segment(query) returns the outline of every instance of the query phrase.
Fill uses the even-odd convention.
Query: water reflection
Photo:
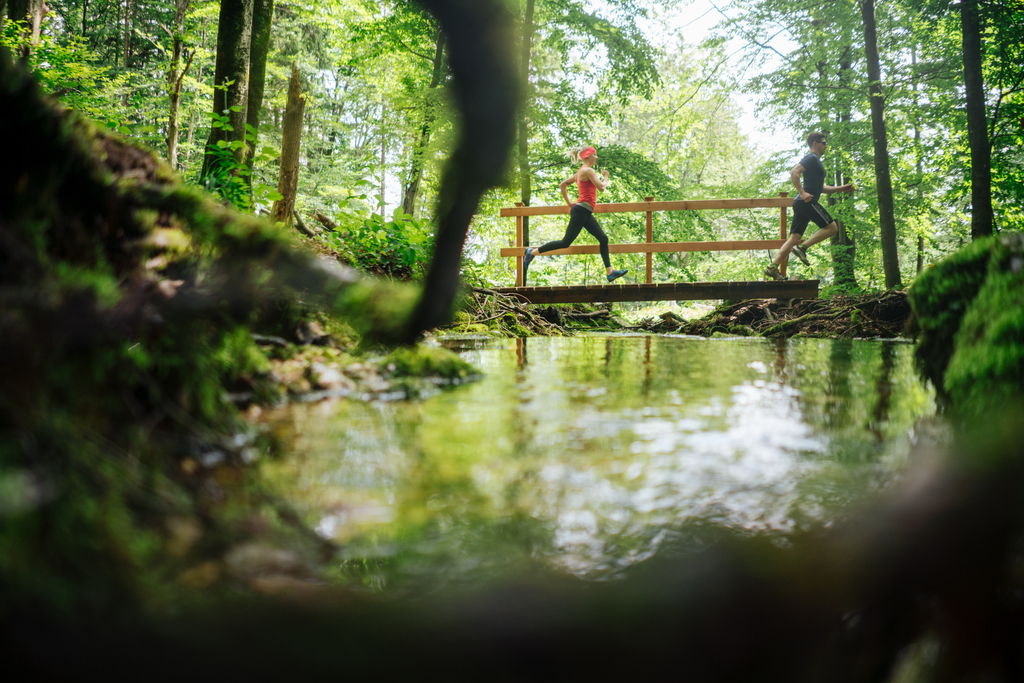
[[[781,534],[828,519],[863,490],[886,484],[898,472],[908,448],[908,434],[917,418],[935,411],[931,394],[915,379],[910,344],[807,340],[711,340],[679,337],[622,335],[555,339],[504,340],[460,345],[460,352],[487,374],[481,382],[455,387],[421,403],[333,403],[293,406],[274,419],[294,449],[289,456],[267,466],[266,476],[302,508],[319,533],[346,545],[348,574],[375,585],[460,580],[530,559],[589,578],[607,576],[652,554],[692,524],[714,524],[751,533]]]

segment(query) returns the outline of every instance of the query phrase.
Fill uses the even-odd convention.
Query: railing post
[[[523,270],[523,262],[524,254],[520,254],[516,260],[516,287],[521,287],[524,285]],[[516,236],[515,247],[523,247],[523,216],[516,216]],[[517,202],[515,207],[523,207],[525,203]]]
[[[646,212],[646,240],[647,244],[651,244],[653,240],[653,213],[649,208]],[[646,284],[652,284],[652,252],[648,251],[646,254]],[[645,197],[645,200],[649,203],[653,201],[654,197]]]
[[[780,207],[780,239],[785,240],[787,239],[787,207]],[[783,198],[788,197],[788,192],[780,192],[778,197]]]

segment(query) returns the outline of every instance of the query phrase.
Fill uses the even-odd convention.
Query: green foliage
[[[28,62],[41,85],[45,90],[58,96],[64,105],[112,128],[118,128],[121,133],[131,133],[123,124],[129,117],[129,110],[124,104],[124,97],[129,80],[127,74],[117,74],[108,66],[103,64],[101,59],[80,36],[71,36],[65,40],[43,33],[38,45],[31,51]],[[22,22],[8,22],[4,23],[0,44],[13,52],[21,42]]]
[[[408,280],[423,273],[432,256],[434,240],[430,226],[424,224],[398,209],[391,220],[387,221],[378,214],[355,208],[340,214],[337,218],[337,232],[332,232],[321,238],[326,245],[337,251],[340,257],[362,271]],[[366,195],[357,195],[352,200],[363,200]]]
[[[856,2],[737,0],[723,29],[747,46],[737,53],[723,36],[698,46],[659,39],[662,3],[639,0],[537,0],[525,115],[528,124],[533,204],[560,204],[557,183],[570,172],[563,151],[581,143],[631,151],[634,156],[601,157],[616,179],[605,200],[763,196],[790,189],[785,174],[803,150],[799,140],[780,158],[763,160],[741,135],[735,93],[745,88],[761,95],[761,120],[829,131],[831,144],[825,168],[857,183],[855,199],[832,208],[856,242],[856,281],[866,290],[882,281],[860,17]],[[280,149],[282,115],[291,62],[299,66],[307,99],[297,206],[307,213],[345,214],[351,194],[369,194],[371,204],[400,205],[415,177],[421,181],[412,212],[428,240],[441,167],[458,126],[448,91],[450,75],[446,60],[434,61],[441,36],[432,17],[416,4],[398,0],[331,0],[315,5],[276,4],[260,134],[268,149]],[[961,36],[955,4],[890,1],[877,6],[903,277],[912,279],[918,238],[923,236],[925,260],[935,260],[959,248],[969,236],[969,163],[962,103]],[[131,140],[164,150],[169,106],[167,74],[170,67],[174,3],[132,3],[126,26],[123,1],[71,0],[53,5],[30,61],[43,87],[71,108]],[[1019,2],[982,1],[984,64],[992,141],[993,196],[1001,229],[1024,223],[1024,167],[1020,86],[1022,26]],[[210,132],[223,123],[221,115],[210,118],[219,3],[191,3],[181,33],[190,67],[182,82],[178,168],[187,178],[197,178]],[[404,277],[415,275],[429,250],[394,219],[372,224],[367,210],[360,225],[345,225],[354,242],[330,245],[362,268]],[[274,200],[277,175],[276,153],[265,148],[250,170],[229,159],[230,148],[216,150],[220,168],[204,185],[245,212],[264,214]],[[470,267],[486,282],[508,284],[513,262],[493,254],[508,243],[510,228],[493,213],[520,200],[510,173],[509,186],[488,196],[472,226]],[[656,215],[655,235],[688,239],[774,237],[768,211]],[[657,277],[664,279],[758,279],[765,253],[657,255]],[[535,275],[551,283],[585,281],[601,272],[593,258],[570,258],[539,265]],[[601,223],[614,241],[634,241],[644,227],[633,218],[608,216]],[[560,236],[565,221],[533,220],[532,242]],[[792,41],[771,66],[765,48],[782,27]],[[819,256],[814,275],[831,284],[826,258]],[[3,41],[10,46],[19,41],[14,24],[7,22]],[[623,256],[620,265],[637,269],[644,257]],[[658,173],[640,168],[645,159]]]
[[[215,146],[208,148],[207,153],[215,159],[210,165],[210,172],[200,180],[200,184],[208,191],[226,200],[237,209],[252,213],[260,212],[268,213],[273,202],[282,199],[282,195],[268,183],[252,181],[253,170],[241,160],[239,150],[248,145],[257,144],[257,130],[249,124],[245,124],[246,130],[244,141],[234,141],[218,140]],[[280,156],[280,151],[270,146],[264,146],[253,159],[254,164],[266,163]],[[226,109],[222,114],[211,114],[211,127],[232,130],[229,113]]]

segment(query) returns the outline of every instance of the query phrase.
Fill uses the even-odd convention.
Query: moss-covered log
[[[24,594],[71,606],[87,599],[114,606],[117,595],[157,593],[182,588],[174,574],[187,568],[188,548],[199,554],[224,552],[233,524],[221,513],[226,501],[259,507],[261,498],[244,465],[256,451],[258,436],[240,419],[235,396],[274,399],[280,390],[254,334],[292,336],[297,322],[312,310],[342,316],[364,341],[389,343],[404,337],[418,288],[379,283],[297,247],[291,235],[268,222],[236,213],[196,187],[186,187],[166,164],[50,103],[41,94],[30,75],[0,54],[0,129],[13,132],[0,175],[0,582]],[[445,365],[443,371],[465,377],[467,368]]]

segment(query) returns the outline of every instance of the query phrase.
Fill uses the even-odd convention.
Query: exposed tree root
[[[463,302],[462,309],[456,317],[455,323],[450,329],[454,331],[499,333],[503,336],[527,336],[531,335],[552,336],[563,336],[569,333],[557,318],[553,319],[540,311],[531,308],[526,300],[514,294],[503,294],[490,289],[471,286]]]
[[[756,335],[770,337],[810,336],[824,338],[892,338],[904,335],[911,312],[906,293],[901,291],[889,291],[884,293],[859,296],[839,296],[828,299],[809,299],[792,301],[768,299],[726,302],[709,314],[697,320],[685,321],[672,314],[664,314],[660,320],[648,319],[633,328],[654,332],[709,336],[716,334]]]

